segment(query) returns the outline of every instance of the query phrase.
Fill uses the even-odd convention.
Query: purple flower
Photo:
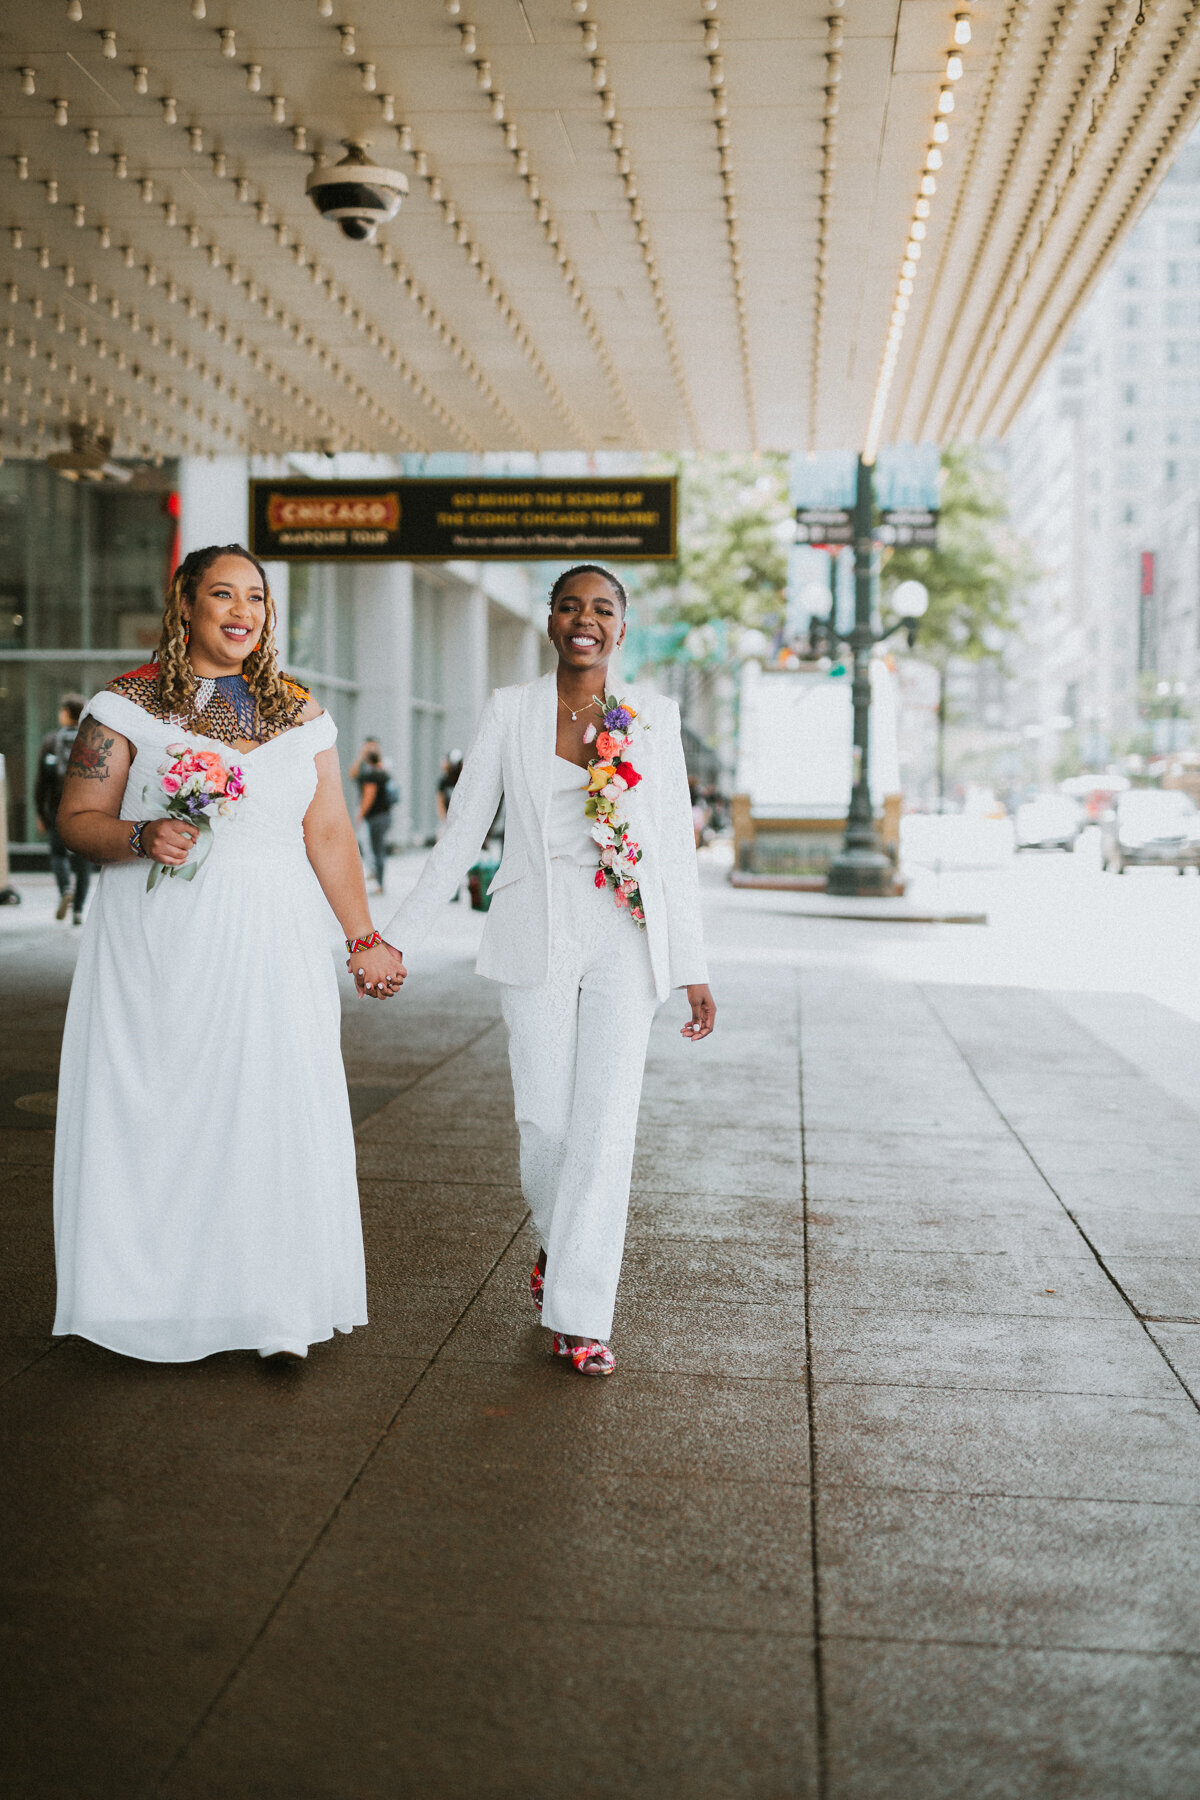
[[[612,731],[627,732],[632,722],[631,715],[622,707],[618,706],[609,710],[604,716],[603,722],[606,729]]]

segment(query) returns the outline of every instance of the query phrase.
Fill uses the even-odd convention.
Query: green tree
[[[1012,531],[1000,483],[977,450],[952,445],[942,451],[939,531],[937,549],[903,548],[887,553],[882,574],[882,605],[886,614],[888,593],[904,580],[922,581],[929,593],[929,606],[920,628],[918,655],[943,669],[951,657],[979,660],[1003,655],[1004,641],[1017,627],[1019,596],[1034,573],[1027,551]]]
[[[942,450],[938,548],[902,548],[888,553],[882,573],[882,611],[888,612],[888,594],[903,580],[920,580],[929,592],[929,607],[920,625],[915,654],[938,668],[941,677],[937,721],[937,784],[939,804],[945,803],[945,732],[948,720],[946,669],[954,657],[976,662],[991,658],[1002,661],[1006,643],[1017,628],[1020,597],[1035,572],[1029,553],[1012,531],[1000,482],[979,452],[969,447],[949,446]]]
[[[679,476],[678,556],[674,562],[646,565],[639,573],[636,590],[648,600],[661,623],[676,621],[692,627],[718,620],[772,630],[782,617],[787,576],[787,546],[780,533],[789,518],[787,458],[776,453],[752,457],[717,454],[668,459],[663,470]]]

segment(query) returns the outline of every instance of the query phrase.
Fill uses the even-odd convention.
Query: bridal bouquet
[[[643,779],[628,758],[632,748],[631,727],[637,715],[632,707],[608,694],[598,704],[603,708],[600,727],[588,725],[584,741],[595,744],[595,755],[588,765],[589,783],[585,812],[594,822],[591,835],[599,847],[599,864],[594,881],[597,888],[612,887],[617,907],[627,908],[640,929],[645,929],[645,914],[635,871],[643,853],[631,836],[625,810],[626,797]]]
[[[170,761],[159,765],[157,791],[152,791],[155,784],[147,784],[143,801],[160,809],[155,816],[190,821],[199,832],[192,856],[182,865],[174,868],[155,862],[148,875],[146,891],[151,891],[162,876],[179,876],[186,880],[193,879],[212,849],[212,815],[228,817],[245,792],[243,770],[237,765],[228,766],[215,751],[195,749],[185,743],[167,746]]]

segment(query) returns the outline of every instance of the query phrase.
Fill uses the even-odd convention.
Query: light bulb
[[[969,15],[960,13],[955,15],[954,43],[965,47],[971,40],[972,30]]]
[[[962,78],[963,72],[963,62],[961,56],[953,53],[948,56],[945,74],[945,80],[955,82]]]
[[[942,144],[948,141],[950,133],[948,124],[943,120],[938,120],[933,127],[932,136],[936,144]]]
[[[955,104],[954,94],[952,88],[942,88],[939,94],[938,107],[939,114],[945,115],[953,112]]]
[[[943,158],[940,150],[935,146],[928,149],[926,161],[926,168],[933,171],[940,170],[943,165]]]

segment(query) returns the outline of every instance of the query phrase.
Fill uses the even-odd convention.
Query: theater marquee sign
[[[674,478],[636,479],[470,478],[455,479],[400,479],[380,481],[252,481],[250,498],[251,548],[265,560],[583,560],[599,557],[628,560],[667,560],[676,554],[676,484]]]

